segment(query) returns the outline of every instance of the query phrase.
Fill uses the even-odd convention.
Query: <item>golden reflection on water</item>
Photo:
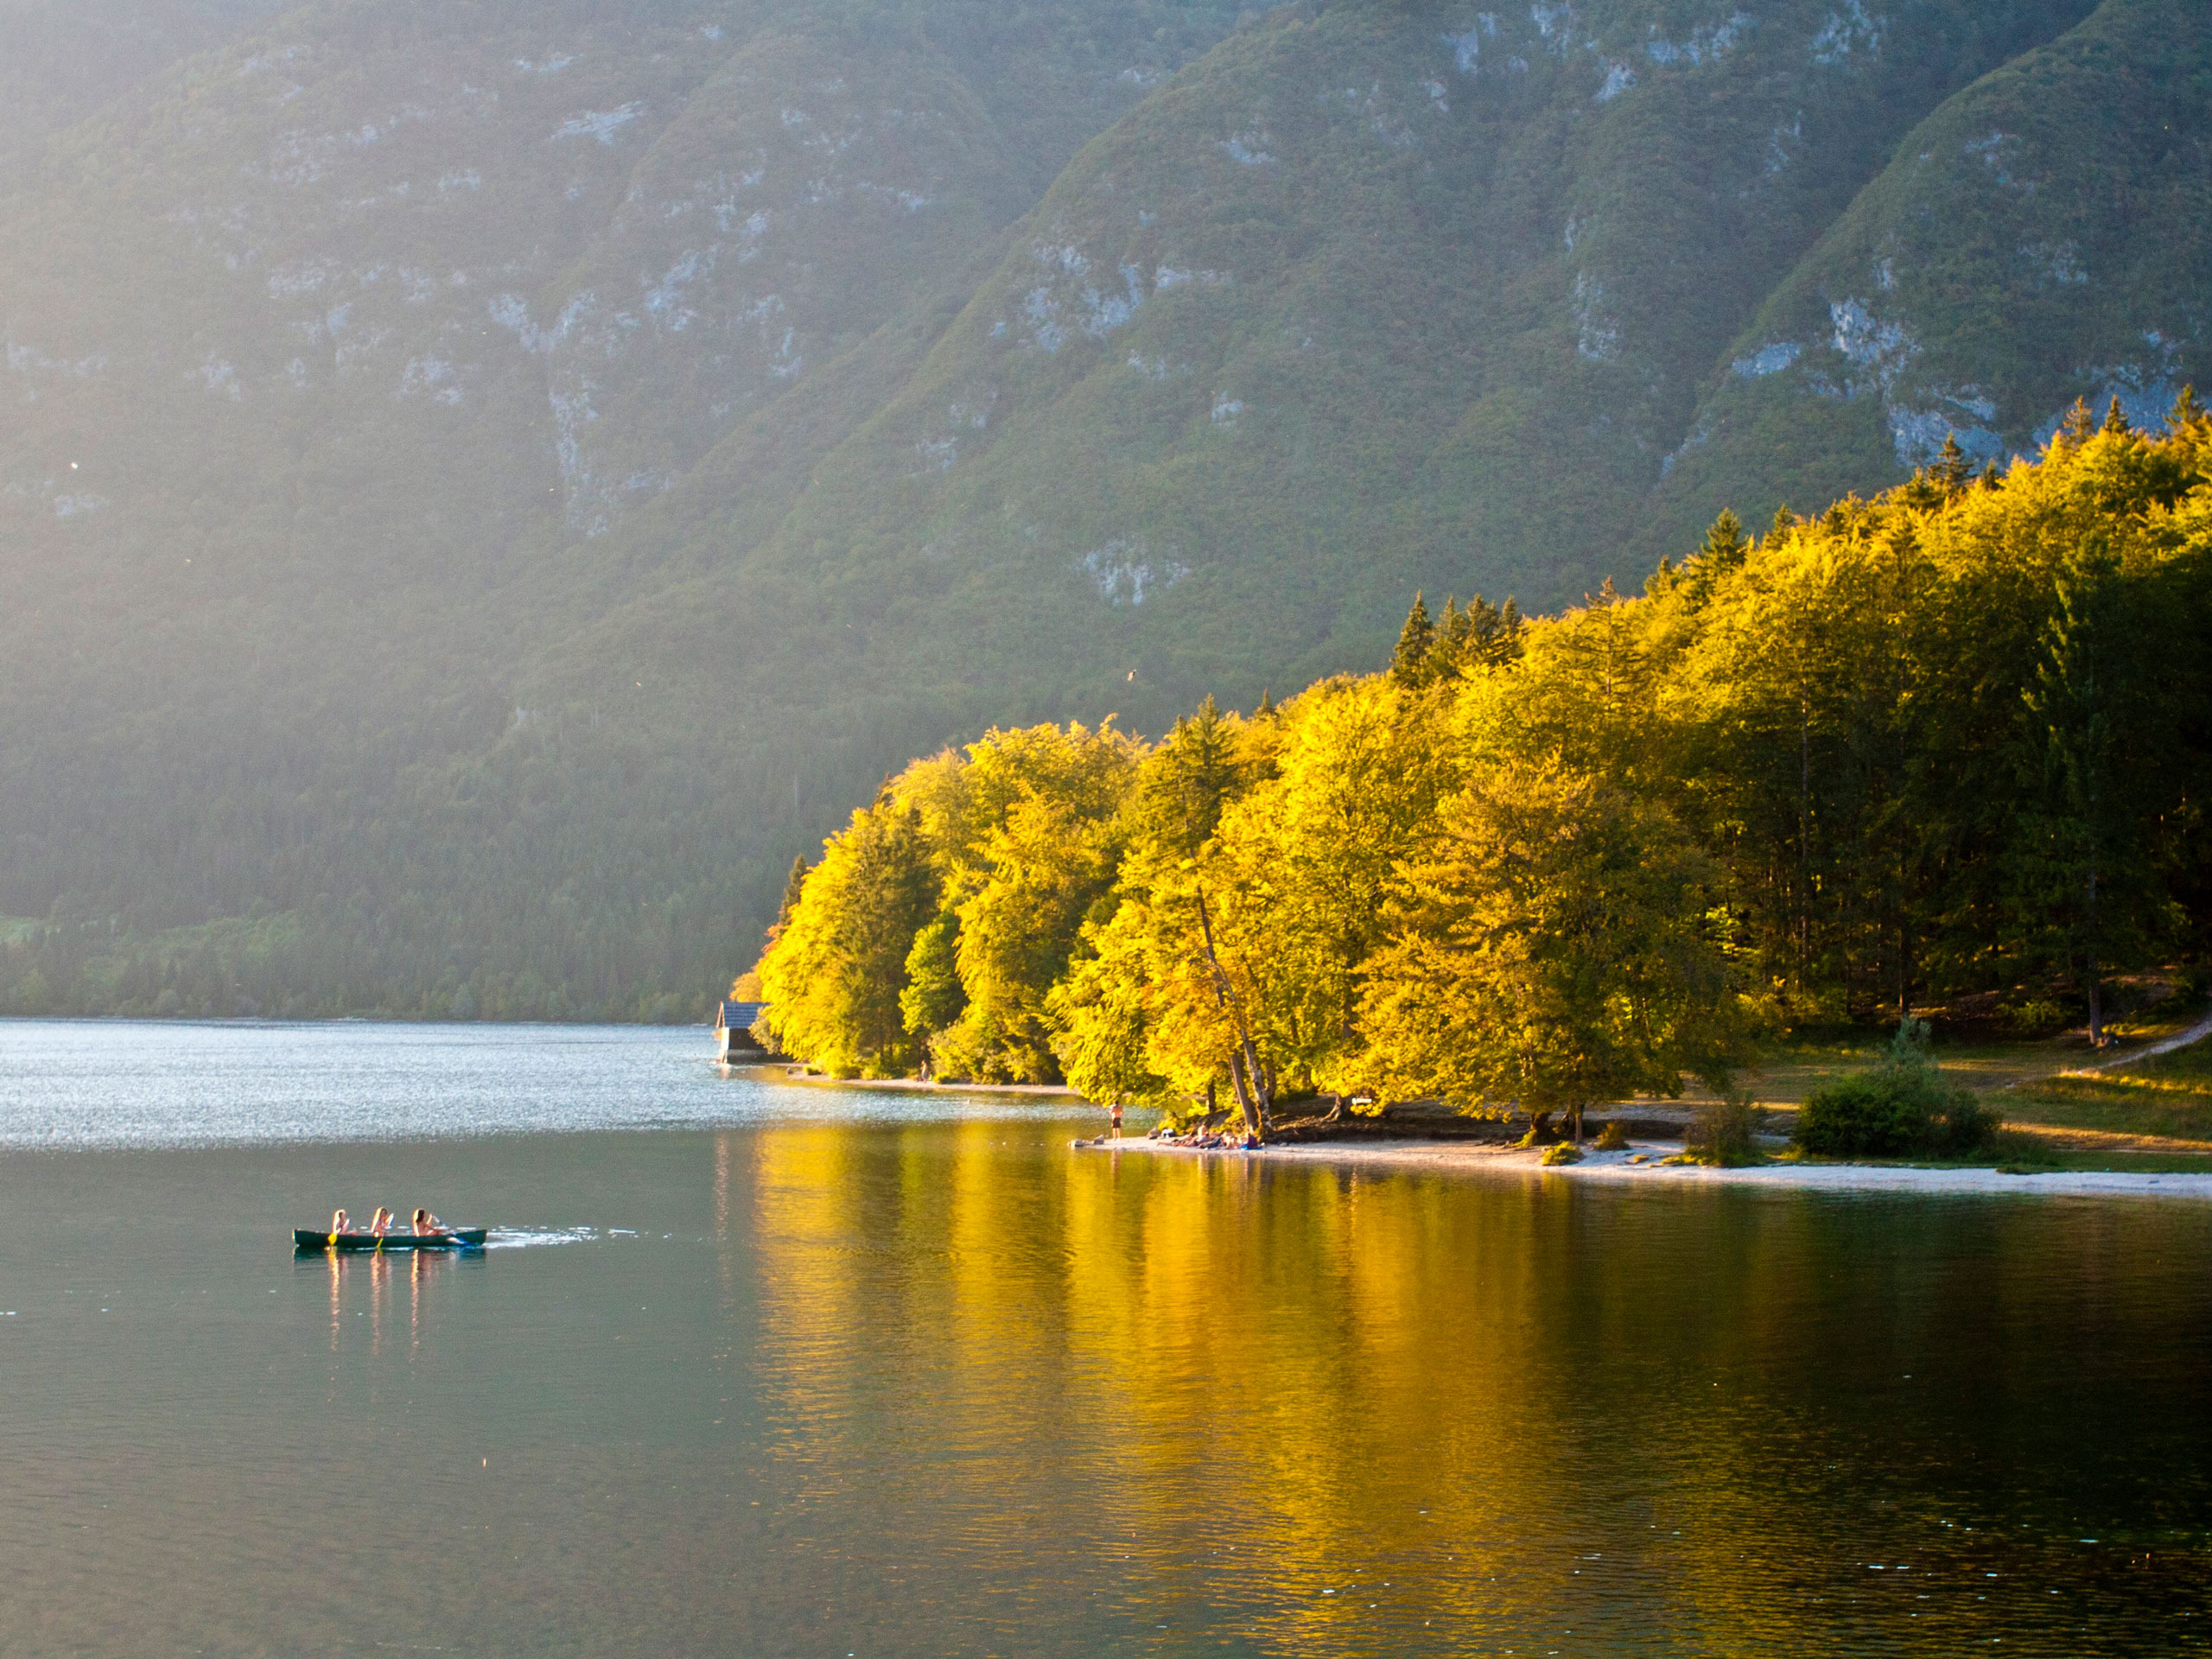
[[[431,1268],[429,1253],[419,1249],[410,1252],[409,1314],[410,1346],[409,1351],[410,1363],[419,1358],[421,1351],[423,1319]]]
[[[1070,1529],[1126,1541],[1130,1560],[1203,1550],[1186,1589],[1211,1594],[1225,1582],[1271,1605],[1251,1633],[1290,1651],[1340,1629],[1348,1604],[1287,1589],[1281,1576],[1402,1561],[1400,1581],[1424,1575],[1429,1557],[1454,1569],[1421,1589],[1394,1580],[1391,1600],[1421,1596],[1427,1618],[1534,1618],[1537,1607],[1492,1582],[1487,1539],[1526,1537],[1557,1476],[1539,1437],[1500,1430],[1541,1412],[1549,1380],[1523,1351],[1542,1253],[1524,1249],[1532,1194],[1469,1207],[1444,1185],[1408,1193],[1332,1178],[1289,1180],[1245,1160],[1088,1155],[1026,1164],[1006,1157],[1003,1130],[980,1122],[871,1143],[846,1132],[777,1128],[755,1136],[759,1274],[788,1455],[817,1467],[817,1499],[872,1455],[845,1432],[871,1423],[870,1438],[926,1437],[932,1515],[957,1516],[965,1546],[1018,1557],[1058,1508]],[[887,1350],[912,1390],[899,1401],[855,1398],[855,1379],[882,1370]],[[860,1340],[880,1350],[872,1366],[857,1363]]]
[[[391,1260],[380,1250],[366,1256],[366,1264],[370,1291],[369,1320],[372,1357],[381,1356]]]
[[[875,1525],[912,1504],[938,1548],[1015,1562],[1052,1535],[1101,1538],[1107,1579],[1141,1575],[1169,1625],[1178,1605],[1243,1605],[1243,1634],[1271,1652],[1356,1652],[1381,1629],[1445,1630],[1551,1646],[1632,1605],[1638,1628],[1719,1652],[1788,1641],[1789,1614],[1776,1585],[1862,1571],[1844,1536],[1890,1524],[1886,1481],[1916,1504],[1911,1552],[1959,1580],[1993,1541],[1943,1531],[1944,1516],[1989,1474],[1954,1448],[1868,1442],[1885,1400],[1943,1414],[2004,1392],[1970,1357],[2015,1349],[2052,1278],[2045,1219],[2005,1207],[1900,1212],[1904,1249],[1847,1206],[1681,1191],[1645,1198],[1531,1178],[1474,1181],[1137,1153],[1010,1154],[1004,1128],[982,1122],[859,1135],[847,1128],[771,1128],[749,1138],[764,1370],[779,1447],[807,1504],[831,1516],[865,1502]],[[2107,1205],[2086,1216],[2069,1268],[2108,1278],[2120,1326],[2158,1323],[2116,1252],[2126,1211]],[[1913,1629],[1969,1639],[1976,1603],[1895,1605]]]
[[[324,1253],[328,1293],[330,1384],[334,1391],[348,1374],[342,1362],[350,1311],[366,1326],[370,1358],[383,1354],[386,1325],[394,1318],[396,1253],[381,1251],[349,1254],[331,1250]],[[452,1252],[413,1250],[406,1252],[407,1362],[411,1365],[423,1358],[431,1325],[432,1304],[438,1276],[456,1266],[457,1258]]]

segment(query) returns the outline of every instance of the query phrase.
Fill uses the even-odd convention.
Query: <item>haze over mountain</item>
[[[1722,505],[1752,520],[1897,481],[1955,429],[1978,454],[2031,448],[2076,397],[2119,395],[2148,419],[2196,372],[2212,269],[2206,236],[2212,22],[2180,0],[1967,0],[1294,6],[1262,16],[1166,0],[932,4],[334,0],[300,8],[106,3],[85,17],[129,43],[8,129],[0,399],[0,912],[25,918],[0,969],[0,1007],[677,1015],[750,956],[789,862],[909,753],[997,721],[1105,715],[1151,729],[1210,690],[1232,703],[1382,656],[1414,586],[1555,604],[1685,548]]]

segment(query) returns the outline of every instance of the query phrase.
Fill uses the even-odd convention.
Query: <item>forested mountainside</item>
[[[1241,1100],[1256,1128],[1271,1096],[1320,1091],[1540,1112],[1680,1089],[1693,1072],[1722,1087],[1755,1030],[1974,1005],[2027,1032],[2101,1020],[2106,976],[2202,952],[2212,917],[2212,851],[2202,832],[2212,752],[2212,418],[2183,402],[2156,435],[2077,410],[2037,461],[1980,475],[1957,445],[1904,486],[1749,536],[1725,513],[1688,559],[1661,563],[1636,598],[1606,587],[1560,616],[1528,622],[1506,607],[1414,605],[1388,672],[1332,677],[1246,718],[1205,702],[1155,744],[1080,723],[1005,730],[909,764],[795,877],[756,977],[767,1031],[786,1052],[839,1075],[897,1075],[926,1060],[938,1077],[1073,1084],[1092,1100]]]
[[[292,0],[0,0],[0,168],[10,166],[51,135],[84,118],[137,83],[192,54],[212,49],[289,8]]]
[[[2212,246],[2212,149],[2207,149],[2212,49],[2204,15],[2158,6],[2104,6],[2082,25],[1949,99],[1899,145],[1893,159],[1767,299],[1736,340],[1673,461],[1646,546],[1656,556],[1707,515],[1717,492],[1762,522],[1780,501],[1815,505],[1932,457],[1949,431],[1980,462],[2032,450],[2058,427],[2064,395],[2077,391],[2101,410],[2115,396],[2137,424],[2155,424],[2182,385],[2201,377]]]
[[[147,73],[92,114],[17,147],[6,180],[0,425],[0,911],[43,965],[10,1007],[676,1014],[749,955],[790,861],[904,755],[1009,721],[1119,713],[1128,724],[1378,659],[1414,586],[1555,603],[1691,543],[1723,504],[1756,517],[1896,482],[1956,428],[1977,454],[2031,446],[2083,393],[2156,403],[2195,372],[2212,265],[2203,238],[2212,22],[2177,0],[1967,0],[1291,6],[1262,16],[1165,0],[895,6],[855,0],[327,0],[290,11],[106,3],[133,27],[176,14],[227,42]]]

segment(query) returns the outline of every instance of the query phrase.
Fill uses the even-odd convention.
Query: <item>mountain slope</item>
[[[42,143],[141,81],[196,54],[216,48],[288,9],[293,0],[0,0],[0,168],[17,165]]]
[[[904,311],[965,290],[964,267],[1085,138],[1226,26],[1206,6],[1028,7],[1017,28],[995,3],[921,9],[579,3],[323,4],[120,101],[51,148],[7,212],[18,234],[3,268],[10,393],[0,404],[0,518],[12,675],[0,691],[0,796],[14,856],[0,878],[10,910],[120,916],[132,929],[354,898],[376,936],[420,937],[411,893],[512,917],[597,860],[537,829],[479,836],[482,811],[448,774],[528,724],[501,683],[515,664],[633,579],[594,535],[734,428],[824,448],[890,387],[825,405],[816,377]],[[632,930],[638,908],[616,875],[581,901],[607,938]],[[639,872],[658,913],[697,910],[681,868]],[[811,404],[804,418],[763,416],[787,398]],[[588,995],[620,995],[620,960]],[[515,840],[532,849],[511,877],[501,861]]]
[[[2183,385],[2203,377],[2212,283],[2212,32],[2201,9],[2171,0],[2106,4],[2082,25],[1975,83],[1914,130],[1891,163],[1770,297],[1734,344],[1668,481],[1651,546],[1679,545],[1725,494],[1760,523],[1784,499],[1804,508],[1896,480],[1933,457],[1949,432],[1983,461],[2035,450],[2078,397],[2103,406],[2115,396],[2137,424],[2156,424]]]
[[[1117,714],[1150,728],[1210,690],[1232,701],[1382,657],[1414,586],[1555,602],[1682,547],[1718,508],[1870,488],[1896,476],[1898,434],[1986,400],[1989,433],[2024,443],[2078,387],[2163,395],[2197,349],[2205,20],[2172,1],[1589,0],[1509,11],[1345,0],[1243,20],[1218,4],[795,0],[324,0],[140,85],[18,162],[0,272],[0,913],[48,917],[41,1003],[0,960],[0,1007],[192,1006],[541,1013],[672,1011],[747,956],[790,861],[900,758],[994,721]]]
[[[1951,89],[2084,12],[2080,3],[2014,10],[1996,33],[1976,6],[1915,6],[1896,23],[1843,23],[1823,4],[1676,16],[1670,33],[1642,5],[1498,15],[1383,6],[1286,11],[1224,43],[1083,153],[1016,231],[1012,248],[906,386],[830,458],[763,549],[702,529],[702,561],[736,572],[641,601],[564,655],[571,690],[591,683],[594,663],[650,661],[692,692],[814,705],[876,678],[891,698],[932,687],[948,710],[1122,713],[1154,721],[1210,688],[1252,696],[1261,682],[1369,660],[1386,644],[1412,587],[1480,588],[1551,603],[1595,581],[1688,428],[1708,365],[1911,127]],[[766,583],[782,628],[810,630],[810,648],[768,652],[712,623],[716,582]]]

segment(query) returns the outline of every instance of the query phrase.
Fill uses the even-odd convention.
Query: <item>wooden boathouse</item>
[[[767,1057],[767,1050],[751,1030],[768,1005],[763,1002],[721,1000],[714,1029],[717,1059],[725,1064],[746,1063]]]

